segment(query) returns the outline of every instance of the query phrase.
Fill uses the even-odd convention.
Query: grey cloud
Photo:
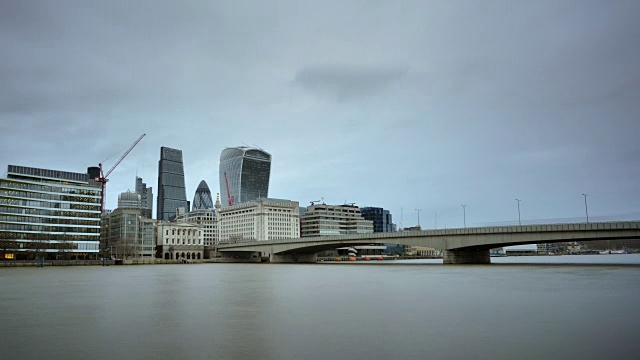
[[[305,67],[298,71],[293,82],[315,95],[326,97],[339,101],[346,101],[378,94],[388,88],[393,82],[398,81],[404,77],[407,71],[400,68],[361,66],[339,65],[324,65],[320,66],[315,66]]]
[[[217,192],[217,160],[222,147],[256,143],[273,154],[272,195],[306,202],[320,198],[391,208],[397,223],[402,206],[405,210],[405,225],[412,222],[408,209],[423,208],[425,212],[438,212],[445,224],[461,223],[458,203],[468,203],[468,221],[498,221],[513,216],[513,195],[526,199],[528,217],[571,217],[582,191],[593,197],[595,212],[614,213],[638,208],[637,136],[640,132],[638,90],[640,54],[637,0],[509,2],[489,0],[481,2],[430,1],[376,2],[357,0],[279,0],[247,4],[241,1],[55,1],[3,0],[0,9],[0,174],[8,163],[81,171],[126,147],[143,131],[147,136],[110,177],[107,207],[114,207],[118,192],[131,189],[136,172],[155,188],[160,145],[183,149],[189,198],[202,178]],[[614,202],[608,193],[626,189]]]

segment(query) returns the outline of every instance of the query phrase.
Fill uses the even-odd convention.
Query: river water
[[[467,266],[431,264],[431,260],[393,263],[387,261],[352,264],[225,264],[11,268],[0,268],[0,334],[2,359],[214,359],[470,359],[640,359],[640,255],[598,255],[591,262],[609,262],[603,265],[509,264],[505,262],[551,261],[586,261],[586,256],[497,259],[502,264]]]

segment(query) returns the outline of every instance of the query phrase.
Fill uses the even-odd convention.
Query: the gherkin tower
[[[193,201],[192,210],[197,210],[208,209],[213,208],[213,204],[212,197],[210,190],[206,182],[202,180],[199,185],[195,193],[194,199]]]

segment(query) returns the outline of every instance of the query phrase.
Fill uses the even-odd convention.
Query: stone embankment
[[[110,260],[104,262],[101,260],[45,260],[43,264],[44,267],[55,266],[88,266],[119,265],[127,265],[180,264],[220,263],[235,262],[238,260],[217,258],[215,259],[202,259],[198,260],[188,259],[173,260],[153,259]],[[37,267],[38,263],[34,260],[26,260],[22,261],[0,261],[0,267]]]

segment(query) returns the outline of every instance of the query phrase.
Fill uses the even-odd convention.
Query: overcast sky
[[[322,198],[329,204],[353,203],[386,208],[406,227],[417,225],[419,208],[422,228],[433,228],[437,212],[438,227],[462,227],[464,203],[469,226],[518,220],[516,197],[521,199],[522,220],[584,217],[584,193],[588,193],[589,217],[640,215],[640,0],[595,1],[376,1],[372,0],[300,1],[46,1],[4,0],[0,2],[0,166],[4,175],[8,164],[81,172],[103,160],[107,169],[139,135],[148,134],[109,177],[106,207],[115,209],[119,192],[134,190],[136,173],[157,192],[157,172],[161,145],[183,150],[188,200],[192,200],[199,182],[205,179],[213,193],[219,192],[218,169],[220,152],[227,146],[256,145],[273,154],[269,196],[299,201],[302,207]]]

